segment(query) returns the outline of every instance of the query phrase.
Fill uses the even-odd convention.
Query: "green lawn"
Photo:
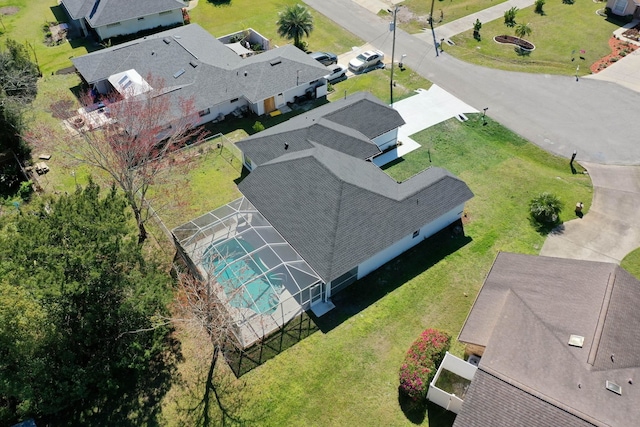
[[[446,24],[481,10],[500,4],[507,0],[459,0],[454,3],[453,0],[439,0],[433,2],[433,23],[434,27]],[[398,27],[410,33],[417,33],[422,32],[424,28],[430,28],[428,21],[428,17],[431,13],[432,1],[416,0],[405,0],[399,4],[400,8],[398,14]],[[402,19],[403,15],[402,8],[408,8],[413,15],[412,19],[406,20]],[[392,20],[393,16],[386,11],[381,11],[378,16],[385,16]]]
[[[318,323],[323,332],[317,332],[241,378],[224,398],[236,404],[231,415],[248,424],[273,426],[288,425],[369,425],[399,426],[414,423],[436,426],[451,426],[451,414],[431,408],[427,414],[409,421],[400,407],[398,399],[398,370],[407,349],[424,328],[433,327],[444,329],[456,337],[478,290],[498,251],[538,254],[545,238],[529,222],[527,205],[533,196],[544,191],[552,191],[569,207],[577,199],[591,200],[592,190],[588,176],[580,173],[572,175],[567,159],[552,156],[490,120],[483,127],[477,115],[470,115],[470,120],[464,124],[452,119],[413,136],[425,147],[410,154],[385,171],[396,179],[405,179],[430,165],[446,167],[466,181],[475,194],[465,210],[465,237],[451,237],[447,232],[435,241],[427,241],[358,282],[334,298],[337,307]],[[451,350],[461,356],[463,348],[456,342]],[[567,220],[573,215],[568,208],[561,218]],[[167,413],[176,413],[176,405],[168,405]],[[176,421],[166,419],[165,425],[179,425]]]
[[[232,0],[228,2],[213,2],[205,0],[201,0],[196,8],[190,11],[191,21],[197,23],[217,37],[233,33],[248,28],[252,28],[271,40],[272,44],[280,46],[291,42],[278,36],[276,22],[278,18],[278,13],[286,7],[301,2],[294,0],[275,0],[260,2],[252,0]],[[362,40],[340,27],[321,14],[312,9],[312,15],[314,19],[314,29],[309,38],[303,38],[303,41],[307,41],[309,50],[325,50],[340,54],[350,50],[354,46],[359,46],[363,44]]]
[[[621,262],[621,266],[624,268],[634,276],[640,280],[640,247],[627,255]]]
[[[350,94],[361,91],[366,91],[371,93],[386,103],[390,103],[390,68],[385,68],[372,71],[368,73],[355,76],[346,80],[336,83],[332,85],[334,91],[327,96],[330,101],[334,101]],[[394,71],[394,79],[396,83],[393,89],[394,102],[411,96],[417,88],[429,89],[432,83],[408,68],[401,70],[396,67]]]
[[[529,55],[523,56],[517,54],[513,45],[495,43],[493,37],[500,35],[514,35],[514,28],[505,27],[503,18],[490,22],[482,22],[481,41],[474,40],[472,29],[452,38],[456,45],[447,47],[448,53],[462,60],[480,65],[508,70],[535,73],[564,74],[574,75],[579,64],[579,75],[590,74],[589,66],[600,58],[609,54],[608,40],[615,29],[619,28],[619,24],[609,21],[594,13],[605,4],[588,1],[565,4],[560,1],[555,1],[544,4],[544,15],[535,14],[533,6],[517,11],[516,22],[529,23],[533,33],[525,38],[537,47]]]

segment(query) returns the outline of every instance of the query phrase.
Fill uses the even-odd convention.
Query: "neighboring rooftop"
[[[171,93],[177,98],[194,99],[197,111],[234,98],[244,97],[250,102],[255,103],[303,83],[322,78],[327,72],[326,68],[292,45],[288,45],[243,59],[197,24],[189,24],[72,59],[73,64],[87,82],[91,84],[105,80],[111,76],[129,70],[134,70],[144,78],[151,75],[157,79],[162,79],[168,87],[178,89]]]
[[[185,8],[188,5],[178,0],[138,0],[134,1],[128,0],[64,0],[63,2],[72,18],[77,19],[86,18],[93,28],[159,13]]]
[[[640,391],[634,382],[640,375],[640,313],[637,309],[640,298],[640,282],[616,264],[505,253],[499,253],[459,336],[459,341],[486,347],[475,378],[456,421],[455,427],[471,427],[490,424],[497,426],[599,425],[606,426],[635,426],[640,413],[637,404],[640,400]],[[604,387],[608,380],[622,387],[622,394],[617,394]],[[583,338],[569,344],[572,334]],[[547,416],[554,420],[549,424]]]
[[[239,189],[327,283],[408,235],[463,204],[473,196],[467,185],[444,169],[432,167],[402,183],[398,183],[373,164],[311,141],[312,149],[289,152],[257,168],[239,184]]]

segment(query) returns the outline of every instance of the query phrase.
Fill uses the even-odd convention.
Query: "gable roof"
[[[369,93],[359,92],[346,98],[320,106],[304,114],[299,115],[277,126],[268,129],[235,144],[258,166],[285,154],[284,144],[287,143],[287,153],[307,150],[313,147],[312,143],[323,145],[361,159],[368,159],[380,153],[378,146],[370,140],[389,131],[397,128],[405,123],[400,114]]]
[[[543,402],[550,414],[561,411],[583,420],[583,424],[566,424],[557,420],[552,425],[590,425],[631,426],[637,424],[640,390],[627,382],[640,374],[640,316],[635,303],[640,302],[640,283],[616,264],[504,253],[499,253],[459,336],[459,341],[487,346],[478,369],[500,381],[483,381],[473,387],[473,394],[498,395],[511,395],[510,402],[487,402],[488,396],[478,397],[467,393],[456,427],[481,425],[482,420],[492,416],[501,417],[505,405],[515,405],[528,414]],[[622,386],[622,395],[618,395],[604,388],[607,380]],[[584,337],[583,347],[567,345],[571,334]],[[539,419],[524,420],[522,425],[535,426],[551,425]],[[521,425],[509,422],[495,425]],[[488,390],[489,385],[500,390]]]
[[[197,24],[189,24],[106,49],[94,52],[72,59],[73,64],[87,82],[91,84],[105,80],[112,75],[132,69],[144,77],[150,75],[163,80],[167,86],[176,89],[172,94],[175,98],[194,99],[196,109],[200,110],[236,98],[243,97],[253,103],[295,87],[298,78],[300,83],[319,79],[328,73],[326,68],[295,47],[288,45],[248,58],[243,59]],[[180,70],[185,70],[178,77],[174,77]]]
[[[148,16],[153,14],[182,9],[188,5],[178,0],[138,0],[134,1],[128,0],[62,0],[62,2],[73,19],[86,18],[90,25],[94,28],[136,18]]]
[[[333,280],[374,255],[470,199],[473,195],[465,183],[443,169],[432,167],[402,183],[398,183],[373,164],[311,141],[312,149],[290,152],[260,166],[239,184],[239,189],[326,282]]]

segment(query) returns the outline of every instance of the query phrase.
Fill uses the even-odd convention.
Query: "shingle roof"
[[[284,143],[288,144],[287,152],[293,152],[312,148],[311,142],[317,143],[361,159],[367,159],[381,152],[371,139],[397,128],[405,123],[397,111],[385,105],[368,92],[359,92],[346,98],[323,105],[241,141],[236,144],[257,166],[284,155]]]
[[[552,414],[563,411],[594,425],[635,426],[640,413],[636,403],[640,400],[640,389],[627,382],[640,376],[640,314],[636,308],[640,298],[640,283],[616,264],[500,253],[488,275],[460,334],[460,341],[487,346],[478,368],[501,381],[498,385],[505,390],[489,390],[480,383],[468,391],[456,427],[481,425],[482,420],[503,416],[505,403],[528,413],[542,405],[548,406],[541,412]],[[562,418],[547,424],[521,418],[523,425],[565,425]],[[607,380],[622,386],[622,395],[618,395],[604,388]],[[511,396],[508,402],[475,396],[476,393]],[[568,346],[571,334],[584,337],[583,347]],[[510,422],[508,416],[504,424],[491,423],[496,426],[522,425]]]
[[[365,161],[312,142],[313,149],[288,153],[259,167],[239,184],[240,190],[326,282],[332,280],[428,223],[469,200],[473,195],[466,184],[443,169],[430,168],[402,183],[397,183],[371,162]]]
[[[111,75],[131,69],[135,70],[143,77],[150,75],[163,80],[167,86],[180,89],[171,93],[177,104],[179,99],[194,99],[196,109],[200,110],[234,98],[245,97],[251,102],[256,102],[294,87],[298,76],[301,83],[321,78],[327,73],[326,68],[295,47],[289,45],[246,59],[240,57],[197,24],[190,24],[72,59],[73,64],[88,83],[95,83],[106,79]],[[271,65],[275,58],[282,58],[281,64]],[[186,70],[177,78],[173,77],[178,70]]]
[[[178,10],[186,7],[186,4],[178,0],[138,0],[134,1],[128,0],[62,0],[73,19],[86,18],[91,26],[94,28],[131,19],[148,16],[154,14],[174,10]]]

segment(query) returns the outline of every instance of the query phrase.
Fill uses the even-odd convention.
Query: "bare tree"
[[[123,192],[133,212],[138,227],[140,244],[147,238],[145,224],[150,215],[147,199],[149,188],[160,175],[170,167],[171,163],[164,160],[168,154],[187,143],[198,143],[204,136],[204,132],[197,127],[198,117],[192,98],[180,98],[162,79],[147,76],[143,93],[139,93],[140,86],[132,85],[119,96],[115,98],[103,98],[100,106],[110,119],[104,126],[81,133],[81,137],[73,140],[70,155],[77,160],[106,172]]]

